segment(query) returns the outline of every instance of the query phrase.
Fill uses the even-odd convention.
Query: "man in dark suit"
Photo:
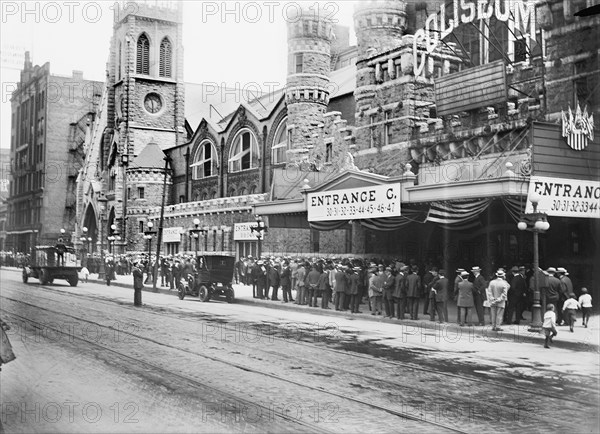
[[[340,311],[343,310],[344,303],[345,299],[345,294],[347,291],[347,279],[344,266],[340,264],[335,274],[335,287],[334,289],[337,296],[335,306],[336,311]]]
[[[485,322],[484,315],[483,301],[486,300],[486,291],[487,283],[481,272],[480,266],[474,266],[471,270],[474,277],[473,282],[473,294],[475,309],[478,317],[479,325],[483,326]]]
[[[514,324],[519,324],[522,319],[523,312],[525,311],[527,306],[529,295],[527,281],[525,277],[525,267],[523,266],[518,267],[518,272],[514,276],[512,280],[512,286],[516,293],[516,302],[515,306],[516,314]],[[512,319],[512,318],[509,318],[509,322]],[[510,316],[512,317],[512,311]]]
[[[410,315],[412,320],[418,320],[418,313],[419,299],[421,291],[421,279],[418,273],[418,266],[413,266],[410,274],[406,277],[407,287],[407,294],[409,305],[409,309]]]
[[[280,272],[280,282],[282,290],[283,296],[283,302],[286,303],[289,301],[294,301],[292,297],[291,290],[291,271],[289,267],[289,263],[286,259],[283,263],[282,268]]]
[[[431,314],[430,319],[435,322],[435,313],[437,313],[439,322],[448,322],[448,312],[447,308],[448,294],[448,290],[449,280],[445,277],[446,273],[442,268],[438,273],[438,278],[432,286],[432,292],[435,294],[432,300],[435,306],[430,306]]]
[[[406,275],[408,271],[408,266],[398,262],[397,266],[399,271],[395,278],[395,289],[393,295],[394,300],[397,305],[396,318],[400,320],[401,319],[405,319],[406,303],[407,298],[406,291]]]
[[[142,290],[144,286],[143,283],[143,272],[141,266],[140,261],[136,261],[134,265],[133,271],[134,289],[134,306],[142,306]]]

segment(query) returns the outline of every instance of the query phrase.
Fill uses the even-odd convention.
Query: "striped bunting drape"
[[[426,211],[409,209],[403,208],[401,216],[376,219],[367,219],[360,222],[362,226],[373,230],[386,231],[392,231],[403,227],[413,222],[420,223],[425,223]]]
[[[478,220],[478,216],[487,209],[491,202],[489,198],[483,199],[476,199],[463,201],[441,202],[432,202],[426,220],[428,222],[439,223],[443,228],[451,230],[464,230],[478,228],[482,223]]]
[[[344,226],[348,223],[348,220],[337,220],[333,221],[317,221],[309,222],[310,227],[317,230],[322,231],[329,231],[333,230],[338,229]]]
[[[517,198],[507,198],[503,197],[502,200],[504,206],[508,213],[514,221],[518,223],[521,219],[521,216],[524,212],[524,208],[525,204],[523,199]]]

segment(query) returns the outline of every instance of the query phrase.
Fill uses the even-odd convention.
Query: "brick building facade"
[[[61,228],[65,231],[66,237],[70,239],[76,227],[76,180],[78,172],[84,161],[84,142],[94,118],[102,86],[100,82],[85,80],[81,71],[73,71],[71,78],[51,74],[49,63],[34,67],[27,52],[19,83],[11,98],[12,112],[10,158],[11,176],[9,197],[7,201],[6,249],[23,252],[28,252],[33,243],[52,244],[61,236]]]

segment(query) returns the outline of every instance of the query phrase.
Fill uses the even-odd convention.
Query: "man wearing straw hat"
[[[507,298],[508,290],[510,286],[505,279],[506,274],[504,270],[500,268],[496,273],[496,278],[489,283],[486,294],[490,305],[492,328],[493,331],[503,331],[500,327],[502,324],[503,314]]]

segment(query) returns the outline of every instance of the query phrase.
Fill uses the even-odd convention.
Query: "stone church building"
[[[448,268],[479,265],[489,272],[499,266],[531,262],[532,235],[516,228],[523,212],[530,212],[530,187],[540,188],[546,200],[559,202],[544,209],[552,228],[540,236],[541,265],[566,266],[579,283],[598,281],[592,264],[598,262],[599,197],[595,197],[600,166],[599,136],[593,120],[600,118],[599,16],[578,17],[573,14],[589,5],[585,0],[458,2],[387,1],[359,2],[353,15],[357,47],[348,46],[347,29],[336,26],[322,14],[307,13],[287,24],[287,83],[285,88],[234,102],[209,99],[212,93],[203,85],[183,81],[182,6],[161,7],[140,3],[136,11],[116,18],[104,92],[87,146],[87,163],[78,175],[78,233],[86,226],[96,248],[118,252],[141,252],[147,250],[148,221],[158,228],[162,219],[161,254],[201,251],[256,256],[258,245],[267,256],[381,256],[434,264]],[[260,242],[247,228],[255,222],[255,215],[261,215],[269,230]],[[558,199],[556,184],[591,194]],[[199,240],[190,237],[196,217],[203,232]],[[109,248],[107,235],[116,239]]]

